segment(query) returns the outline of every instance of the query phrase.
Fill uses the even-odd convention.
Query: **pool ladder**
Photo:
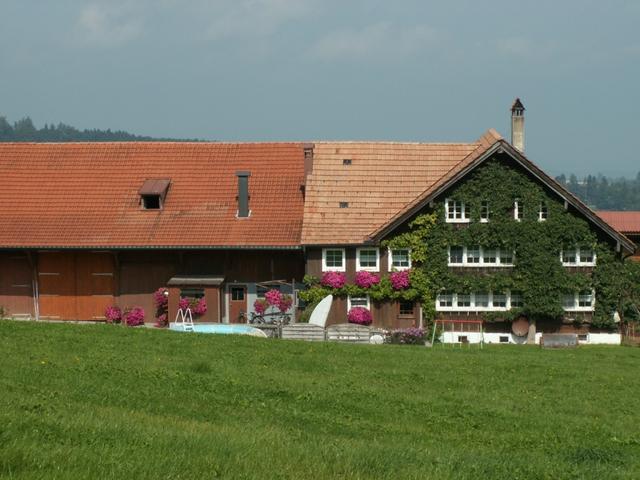
[[[191,309],[187,308],[188,309],[178,309],[175,320],[175,325],[182,325],[183,331],[194,332],[194,327]]]

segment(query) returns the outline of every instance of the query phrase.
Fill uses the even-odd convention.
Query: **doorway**
[[[229,323],[247,323],[247,289],[246,285],[229,285]]]

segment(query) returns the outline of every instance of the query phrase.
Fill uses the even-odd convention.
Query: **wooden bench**
[[[283,339],[287,339],[311,341],[325,341],[325,330],[321,327],[316,325],[304,323],[296,323],[294,324],[286,325],[282,326],[281,337]]]
[[[327,327],[327,339],[330,341],[334,341],[354,343],[369,343],[372,332],[370,327],[348,323],[343,324],[338,324]]]

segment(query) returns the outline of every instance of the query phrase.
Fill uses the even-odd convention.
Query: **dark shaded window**
[[[244,287],[232,287],[231,290],[231,297],[232,301],[244,301],[245,297],[245,291]]]
[[[411,301],[400,301],[399,304],[399,314],[401,315],[405,315],[409,316],[410,315],[414,315],[414,303]]]
[[[157,210],[161,208],[161,204],[160,195],[142,195],[142,201],[143,209],[148,210]]]

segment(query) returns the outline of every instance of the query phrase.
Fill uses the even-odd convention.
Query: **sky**
[[[81,128],[123,129],[140,135],[231,141],[383,140],[433,142],[472,142],[491,127],[510,138],[510,104],[519,96],[526,107],[526,155],[550,174],[566,173],[635,176],[640,170],[637,142],[640,135],[640,0],[544,0],[532,1],[474,0],[110,0],[80,1],[0,0],[0,114],[14,121],[29,115],[36,125],[62,122]]]

